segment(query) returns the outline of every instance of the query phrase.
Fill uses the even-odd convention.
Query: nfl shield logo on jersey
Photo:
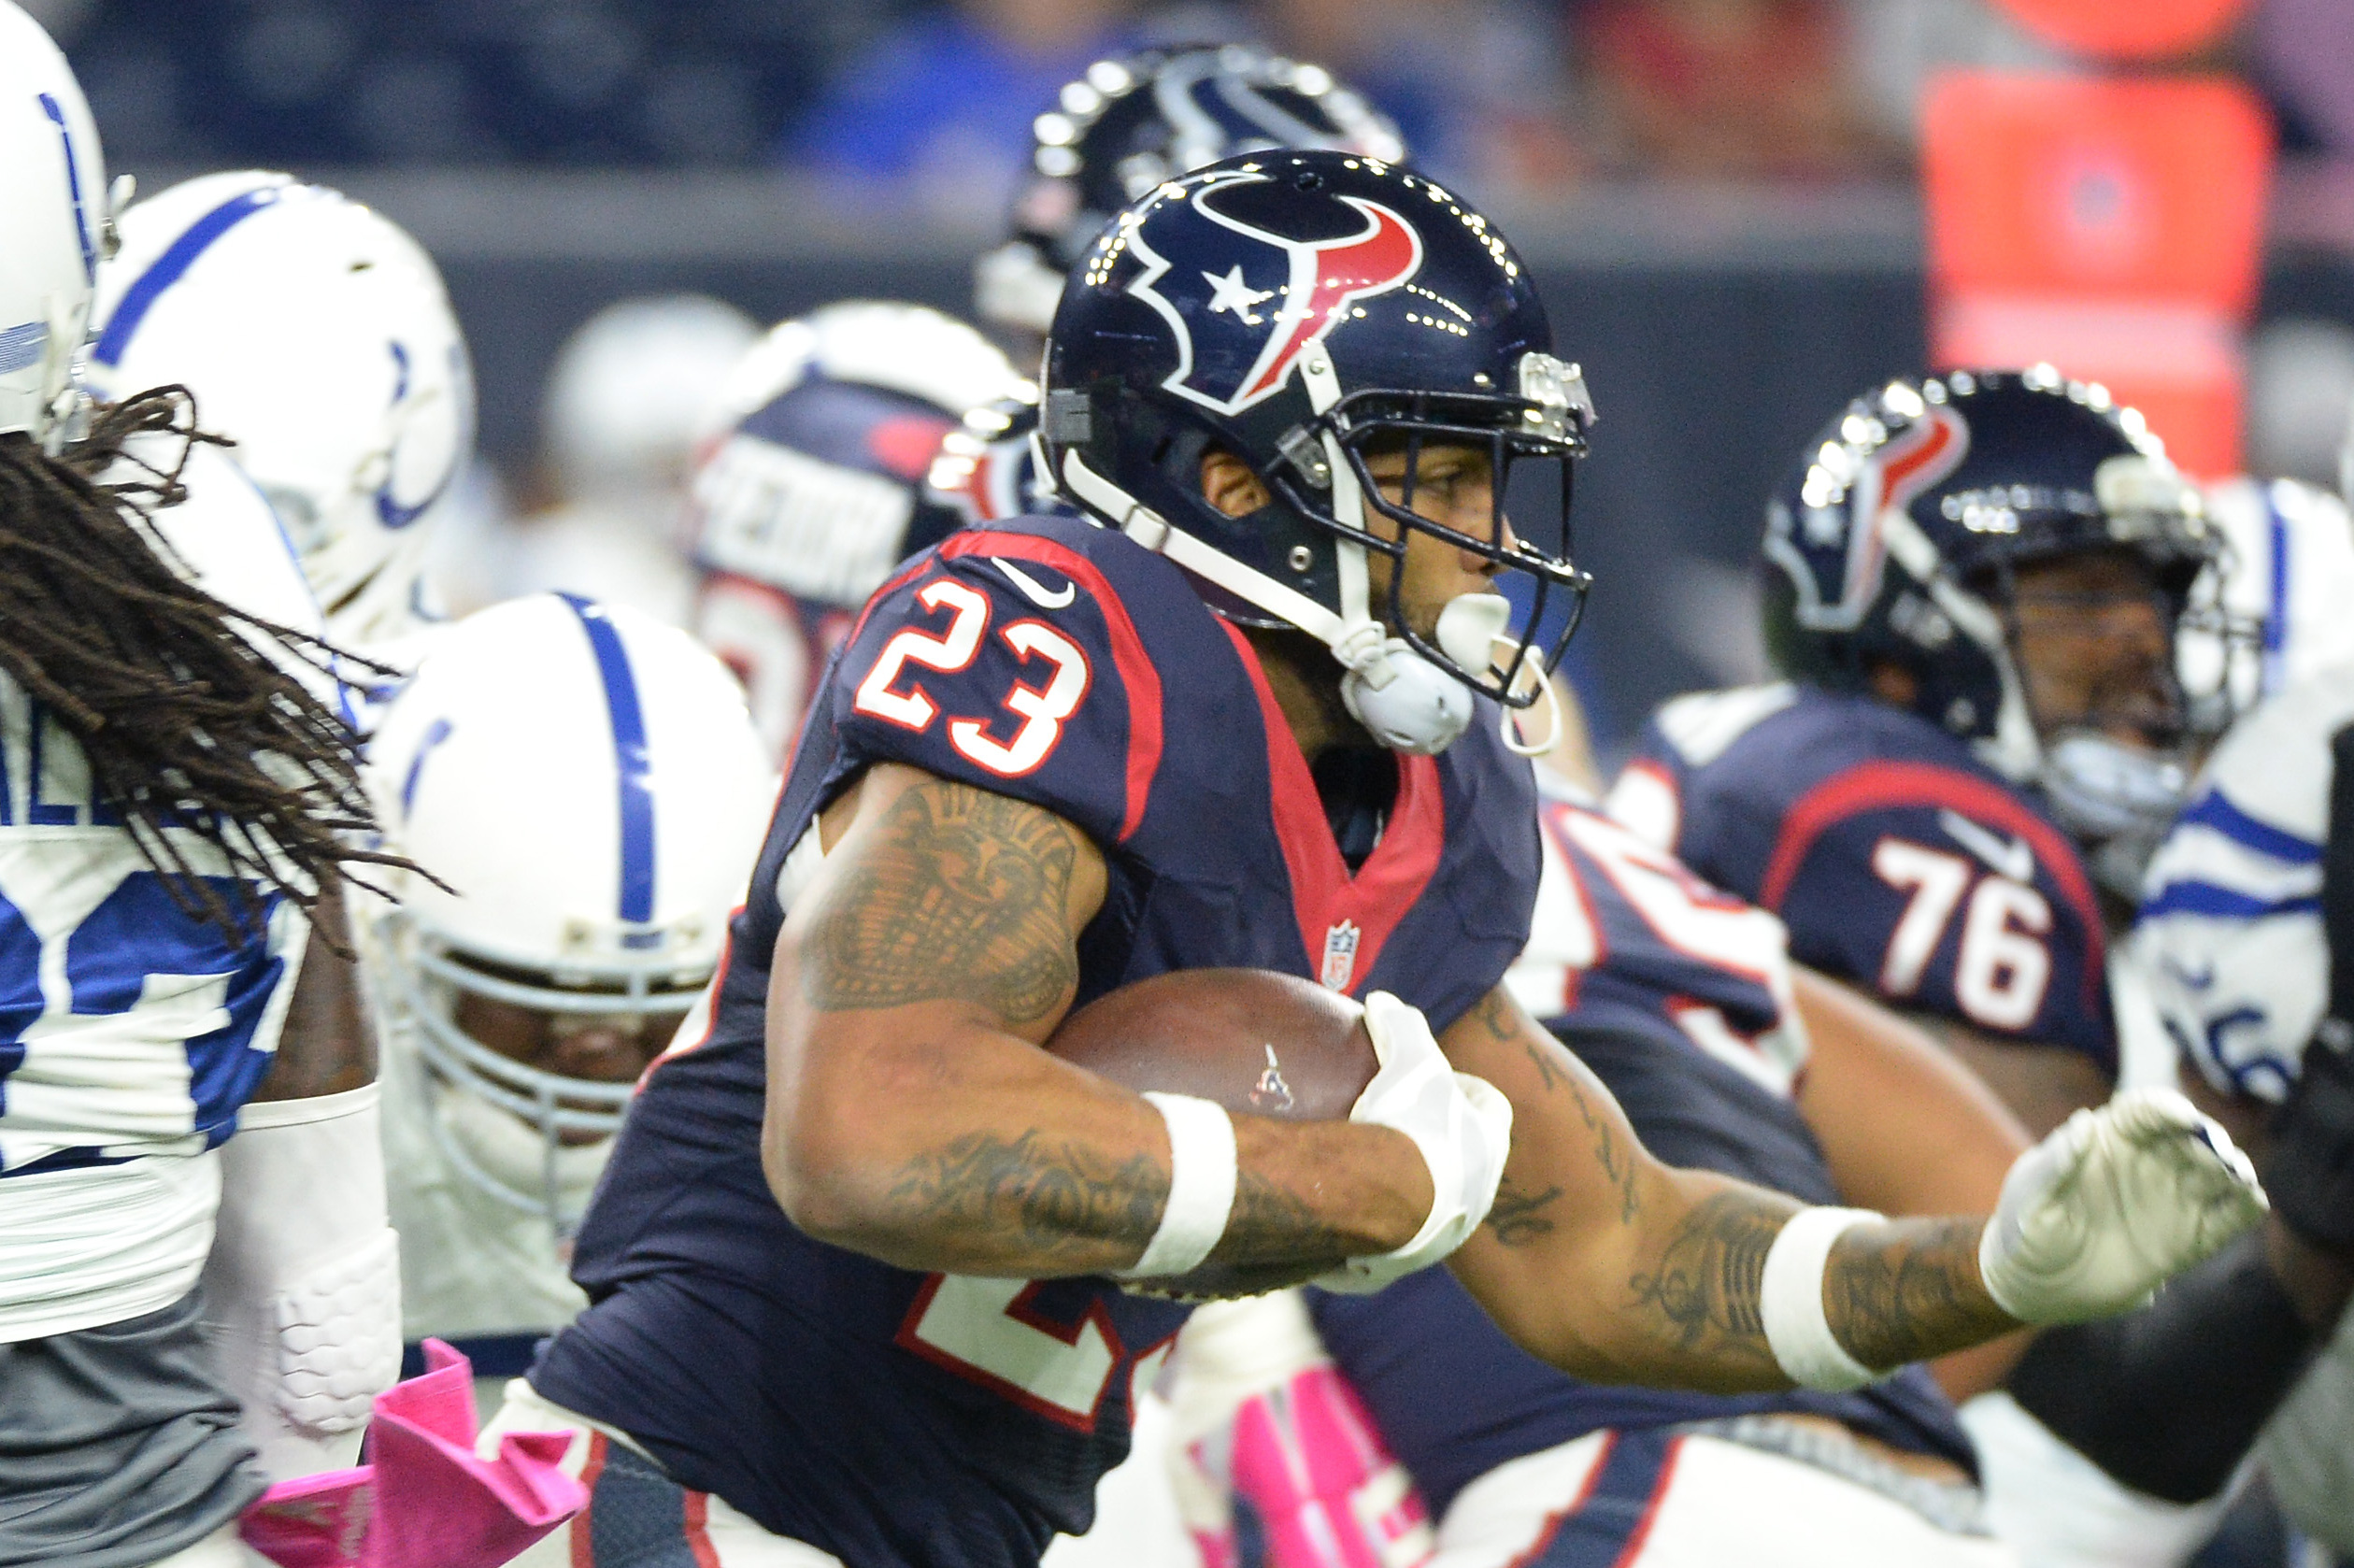
[[[1208,175],[1186,199],[1185,211],[1197,221],[1159,224],[1156,250],[1136,226],[1126,240],[1144,265],[1128,291],[1160,313],[1177,335],[1177,365],[1162,384],[1175,393],[1225,414],[1237,414],[1280,391],[1302,352],[1352,317],[1357,302],[1398,289],[1415,277],[1423,263],[1423,237],[1396,210],[1358,195],[1329,196],[1331,236],[1291,237],[1248,221],[1230,208],[1248,208],[1254,188],[1273,187],[1269,175],[1248,167]],[[1205,308],[1195,289],[1181,291],[1185,310],[1154,287],[1174,267],[1190,286],[1193,271],[1212,288]]]
[[[1361,930],[1351,921],[1343,919],[1329,929],[1325,944],[1320,982],[1332,991],[1346,992],[1351,983],[1361,941]]]

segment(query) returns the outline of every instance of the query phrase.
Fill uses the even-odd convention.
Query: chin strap
[[[1348,712],[1386,748],[1414,754],[1437,754],[1458,738],[1475,713],[1471,689],[1370,619],[1350,621],[1175,526],[1087,465],[1075,449],[1065,449],[1061,480],[1069,493],[1130,538],[1246,602],[1266,610],[1324,642],[1344,668],[1340,694]]]
[[[1929,599],[1961,633],[1986,653],[1994,664],[2002,689],[1992,734],[1973,743],[1973,751],[1996,771],[2016,783],[2032,782],[2043,765],[2044,756],[1999,615],[1984,600],[1965,591],[1947,570],[1938,549],[1901,507],[1890,506],[1882,510],[1878,523],[1888,554],[1912,577]],[[1944,715],[1934,717],[1942,728]]]
[[[1278,617],[1331,646],[1345,665],[1351,663],[1342,649],[1367,638],[1377,646],[1381,639],[1381,627],[1369,621],[1351,632],[1337,613],[1167,522],[1163,518],[1087,465],[1076,449],[1065,449],[1059,482],[1064,490],[1137,543],[1240,599]]]

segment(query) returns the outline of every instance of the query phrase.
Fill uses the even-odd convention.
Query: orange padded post
[[[1924,113],[1924,178],[1929,221],[1931,348],[1937,365],[2018,366],[2047,360],[2070,378],[2104,383],[2118,400],[2138,406],[2184,468],[2210,478],[2238,469],[2245,326],[2256,302],[2273,138],[2266,113],[2244,86],[2222,78],[2128,78],[1953,71],[1932,82]]]

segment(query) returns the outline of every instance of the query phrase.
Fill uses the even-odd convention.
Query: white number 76
[[[1970,1019],[1993,1029],[2017,1030],[2031,1022],[2040,1009],[2049,982],[2051,963],[2043,937],[2053,924],[2049,904],[2037,890],[1998,874],[1980,877],[1970,860],[1903,839],[1884,836],[1874,848],[1871,865],[1882,881],[1910,894],[1905,910],[1890,935],[1879,977],[1879,990],[1892,998],[1914,994],[1966,892],[1969,896],[1955,963],[1954,992],[1958,1004]]]

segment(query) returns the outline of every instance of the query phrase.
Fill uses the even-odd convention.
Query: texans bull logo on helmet
[[[1893,430],[1879,419],[1859,414],[1843,422],[1837,439],[1820,444],[1802,483],[1798,508],[1779,500],[1769,506],[1765,554],[1789,572],[1797,597],[1793,609],[1801,624],[1813,630],[1851,630],[1859,624],[1878,596],[1888,544],[1884,520],[1888,512],[1905,512],[1916,498],[1948,478],[1970,453],[1969,426],[1949,408],[1930,405]]]
[[[1207,221],[1155,227],[1165,255],[1132,230],[1127,243],[1143,265],[1127,291],[1157,311],[1171,326],[1177,349],[1177,366],[1162,383],[1165,389],[1223,414],[1237,414],[1280,391],[1303,351],[1346,323],[1358,302],[1406,285],[1422,267],[1424,243],[1415,226],[1386,206],[1354,195],[1334,195],[1328,203],[1337,234],[1325,238],[1278,235],[1221,209],[1220,200],[1240,187],[1267,184],[1266,174],[1242,169],[1206,178],[1188,197],[1184,209]],[[1211,289],[1206,304],[1184,312],[1154,286],[1174,268],[1195,268]]]

